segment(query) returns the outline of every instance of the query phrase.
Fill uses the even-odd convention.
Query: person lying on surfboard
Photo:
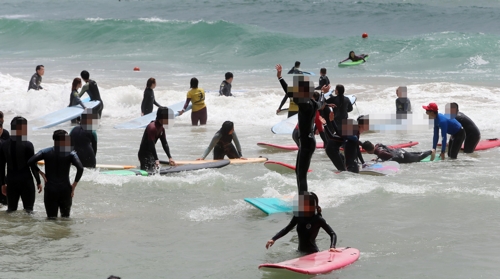
[[[358,56],[356,55],[354,51],[350,51],[349,53],[349,57],[340,62],[339,63],[339,64],[344,62],[348,60],[350,60],[354,62],[362,60],[365,62],[366,62],[364,58],[369,55],[367,54],[362,54]]]
[[[400,163],[408,163],[419,162],[423,159],[431,155],[432,151],[430,150],[422,152],[410,152],[405,150],[401,148],[390,148],[385,145],[379,143],[374,146],[370,141],[366,141],[362,143],[362,148],[368,153],[377,155],[377,158],[373,160],[390,161],[394,161]]]
[[[224,156],[228,156],[229,159],[241,159],[246,160],[246,158],[243,158],[240,144],[238,138],[234,129],[234,123],[230,121],[225,121],[222,125],[221,129],[215,134],[209,146],[205,151],[201,157],[196,160],[204,160],[213,149],[214,151],[214,160],[219,160],[224,159]],[[232,142],[236,143],[236,149]]]
[[[279,239],[284,236],[296,226],[299,241],[298,250],[303,253],[309,254],[319,252],[318,248],[315,241],[321,227],[326,233],[330,235],[331,240],[330,245],[330,252],[341,252],[341,250],[336,249],[337,236],[333,229],[328,225],[326,221],[322,216],[322,212],[317,195],[312,192],[304,192],[298,195],[298,207],[294,206],[294,215],[288,225],[269,240],[267,242],[265,247],[268,249]]]

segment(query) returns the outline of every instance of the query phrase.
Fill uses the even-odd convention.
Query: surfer
[[[300,69],[300,65],[301,65],[300,61],[296,61],[294,65],[294,67],[293,67],[289,70],[288,74],[303,74],[303,73]]]
[[[445,154],[447,142],[447,134],[450,134],[451,136],[448,149],[448,157],[456,160],[458,153],[460,150],[465,138],[465,132],[461,124],[455,119],[449,119],[442,114],[438,112],[438,107],[436,103],[429,103],[429,106],[421,106],[426,110],[426,114],[430,117],[429,118],[434,120],[434,131],[432,151],[430,160],[433,162],[436,154],[436,149],[439,137],[439,130],[441,129],[442,140],[442,144],[440,156],[443,161],[445,158]]]
[[[277,77],[283,89],[288,97],[292,98],[293,102],[298,105],[298,113],[299,149],[296,161],[296,170],[298,190],[301,191],[307,191],[308,187],[307,182],[307,173],[309,169],[311,159],[316,147],[316,142],[314,134],[314,122],[316,115],[316,111],[320,109],[323,105],[323,95],[318,96],[319,102],[313,99],[312,99],[314,92],[314,83],[304,76],[294,76],[293,83],[293,87],[289,88],[286,82],[282,77],[282,66],[278,63],[275,67],[277,72]],[[321,92],[328,92],[331,86],[324,86]]]
[[[304,192],[298,195],[298,209],[294,209],[294,215],[289,224],[266,243],[266,249],[272,246],[275,242],[277,240],[284,236],[296,226],[298,238],[298,250],[303,253],[309,254],[319,252],[318,248],[315,241],[321,227],[328,234],[330,235],[330,252],[342,252],[334,247],[336,247],[337,236],[333,229],[328,225],[326,221],[322,216],[322,212],[317,195],[312,192]]]
[[[81,121],[79,126],[73,128],[70,133],[71,141],[83,167],[91,168],[95,168],[96,164],[97,142],[97,137],[96,130],[98,126],[97,122],[98,118],[97,114],[94,114],[91,109],[86,109],[81,116]]]
[[[333,130],[330,129],[330,126],[327,125],[327,121],[322,117],[320,118],[324,128],[324,130],[327,140],[325,143],[325,152],[332,162],[336,168],[340,171],[346,171],[345,163],[345,159],[344,155],[340,153],[340,147],[345,143],[345,139],[338,135],[342,134],[341,133],[338,128],[336,124],[333,120],[334,120],[334,114],[332,108],[328,107],[329,108],[324,108],[330,112],[328,117],[333,128]]]
[[[155,106],[160,107],[162,106],[155,100],[154,90],[156,86],[156,82],[155,78],[150,77],[147,81],[146,89],[144,91],[143,98],[141,106],[141,116],[147,115],[153,111],[153,105],[157,105]]]
[[[329,79],[326,75],[327,71],[326,68],[322,68],[320,69],[319,86],[316,87],[315,90],[319,90],[324,86],[330,85],[330,83]]]
[[[92,109],[98,114],[99,119],[101,118],[103,107],[104,106],[100,94],[97,84],[95,81],[90,79],[90,75],[88,71],[84,70],[80,73],[81,77],[86,83],[82,88],[79,95],[80,98],[87,92],[90,98],[90,101],[98,101],[101,103]]]
[[[362,147],[367,153],[377,155],[377,158],[373,160],[390,161],[394,161],[400,163],[408,163],[419,162],[423,159],[431,155],[432,151],[430,150],[422,152],[409,152],[401,148],[396,148],[394,149],[387,146],[379,143],[374,146],[370,141],[363,142]]]
[[[344,62],[348,60],[350,60],[354,62],[362,60],[365,62],[366,62],[365,57],[369,55],[365,54],[362,54],[358,56],[356,55],[354,51],[350,51],[349,54],[348,58],[344,59],[343,61],[339,62],[339,64]]]
[[[405,86],[401,86],[396,89],[396,94],[398,98],[397,98],[395,102],[396,106],[396,115],[397,119],[406,119],[406,115],[412,113],[411,104],[410,100],[407,97],[407,87]]]
[[[56,219],[59,211],[62,217],[69,217],[72,204],[72,199],[74,196],[75,189],[83,173],[83,167],[76,152],[72,150],[71,139],[67,132],[63,130],[56,130],[53,134],[54,146],[46,148],[41,150],[35,155],[29,159],[28,163],[32,168],[36,167],[38,161],[44,160],[45,164],[45,174],[41,171],[34,176],[38,179],[39,173],[44,178],[45,184],[44,203],[48,219]],[[71,185],[69,177],[71,165],[75,166],[77,170],[73,183]]]
[[[314,122],[315,126],[314,127],[314,134],[317,135],[319,134],[325,145],[327,141],[327,140],[321,120],[321,117],[319,111],[316,111],[316,114]],[[292,133],[292,138],[297,145],[299,148],[300,146],[299,139],[300,137],[298,124],[297,124],[294,129]],[[318,92],[314,92],[313,97],[314,100],[319,101],[320,94]]]
[[[202,125],[206,125],[207,119],[207,109],[205,103],[205,92],[202,88],[198,88],[198,79],[194,77],[190,80],[190,86],[191,90],[187,92],[187,96],[186,101],[183,108],[179,113],[181,116],[185,111],[190,102],[192,102],[192,106],[191,121],[193,126],[197,126],[198,122]]]
[[[238,138],[234,129],[234,123],[230,121],[225,121],[220,129],[215,134],[210,144],[204,152],[202,156],[196,160],[204,160],[213,149],[214,151],[214,160],[219,160],[224,159],[224,156],[228,156],[229,159],[241,159],[246,160],[246,158],[243,158],[240,144]],[[235,141],[236,149],[232,142]]]
[[[360,140],[360,135],[367,129],[363,128],[368,125],[368,119],[364,116],[359,116],[356,125],[352,119],[346,119],[342,127],[342,136],[345,140],[344,145],[344,154],[345,158],[346,170],[355,173],[359,173],[358,159],[362,166],[366,167],[360,148],[361,143]]]
[[[44,76],[44,66],[42,65],[37,65],[36,68],[36,73],[32,75],[32,76],[29,83],[28,91],[31,89],[38,90],[43,89],[41,85],[42,79],[43,74]]]
[[[36,165],[30,165],[29,160],[34,154],[34,148],[32,143],[27,140],[27,120],[20,116],[16,116],[11,122],[11,126],[12,136],[1,145],[0,156],[0,184],[2,188],[2,194],[6,196],[8,205],[7,212],[17,211],[19,199],[22,199],[24,210],[29,213],[32,213],[35,200],[35,186],[33,182],[33,175],[37,183],[37,187],[40,193],[42,189],[41,181],[38,175],[39,169]],[[7,164],[7,176],[4,170]]]
[[[166,107],[160,107],[157,111],[156,121],[152,121],[146,128],[143,134],[138,154],[138,156],[140,163],[140,169],[147,171],[153,171],[155,167],[159,167],[160,162],[157,154],[155,145],[159,138],[160,139],[163,149],[168,157],[170,165],[175,166],[175,162],[172,158],[166,137],[165,132],[164,126],[168,125],[169,119],[173,119],[173,115],[169,115],[169,109]]]
[[[454,103],[447,104],[446,109],[447,114],[452,118],[456,119],[462,126],[465,131],[464,153],[473,153],[475,149],[481,138],[480,132],[478,128],[472,120],[466,115],[459,111],[459,107],[458,104],[453,102]]]
[[[80,78],[75,78],[72,83],[72,91],[70,95],[70,101],[68,107],[79,105],[85,110],[86,108],[82,101],[81,100],[78,91],[82,86],[82,83]],[[76,124],[80,122],[80,116],[76,118],[71,120],[71,123]]]
[[[233,96],[231,92],[232,83],[233,79],[233,75],[231,72],[227,72],[225,75],[225,80],[221,83],[219,92],[220,96]]]

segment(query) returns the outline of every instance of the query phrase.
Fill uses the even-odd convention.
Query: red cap
[[[438,112],[438,107],[436,103],[429,103],[429,105],[427,106],[422,106],[424,110],[425,109],[427,111],[431,111]]]

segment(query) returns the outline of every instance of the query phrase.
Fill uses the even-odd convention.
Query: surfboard
[[[161,167],[158,173],[161,175],[164,175],[186,171],[214,168],[220,168],[225,166],[229,164],[229,160],[220,160],[215,162],[208,162],[201,164],[190,164],[179,166]],[[101,172],[101,173],[106,174],[116,175],[123,176],[144,176],[153,175],[155,172],[148,172],[143,170],[137,169],[128,169],[126,170],[113,170]]]
[[[278,123],[271,128],[271,131],[275,134],[292,134],[294,129],[297,124],[298,120],[298,114],[296,114]],[[346,95],[344,96],[348,97],[352,104],[356,103],[356,99],[357,99],[355,95]],[[327,97],[332,94],[330,92],[324,95]]]
[[[480,140],[477,145],[475,149],[475,151],[478,151],[485,150],[493,148],[498,147],[500,146],[500,139],[496,138],[494,138],[490,139]],[[461,148],[463,150],[464,148],[463,144]],[[441,142],[437,145],[441,146]]]
[[[286,201],[282,199],[278,198],[245,198],[244,200],[248,203],[264,212],[265,213],[269,215],[270,214],[281,213],[292,212],[292,202],[290,201]]]
[[[338,64],[339,67],[346,67],[359,65],[365,63],[363,60],[359,60],[357,61],[349,61],[343,62]],[[369,55],[368,55],[363,58],[366,60],[369,58]]]
[[[298,258],[274,264],[268,263],[259,265],[259,269],[271,272],[275,272],[281,270],[285,270],[296,273],[311,275],[323,274],[328,273],[334,270],[339,269],[351,264],[359,259],[360,253],[358,249],[349,247],[344,247],[342,248],[337,248],[342,252],[329,252],[328,250],[311,254]]]
[[[121,165],[103,164],[96,164],[96,168],[110,170],[120,170],[133,169],[137,167],[138,166],[126,165]],[[38,165],[43,165],[46,163],[42,160],[40,161],[38,161]]]
[[[268,169],[282,174],[291,173],[295,173],[296,167],[292,165],[281,162],[275,161],[268,161],[264,163],[264,166]],[[313,171],[309,169],[308,172],[312,172]]]
[[[360,168],[359,173],[359,174],[368,175],[383,176],[397,173],[399,171],[400,167],[399,163],[392,161],[388,161],[384,162],[381,162],[372,164],[364,168]]]
[[[62,123],[67,122],[78,117],[83,113],[84,109],[79,105],[74,105],[76,106],[67,107],[57,111],[51,113],[30,121],[30,125],[33,126],[32,130],[44,129],[53,127]],[[93,108],[97,106],[101,101],[90,101],[83,104],[88,108]]]
[[[431,162],[430,158],[432,157],[430,156],[429,156],[425,158],[420,161],[421,162]],[[441,161],[441,158],[438,153],[435,157],[434,162],[439,161]]]
[[[150,122],[155,120],[157,111],[156,109],[155,111],[143,116],[134,119],[114,126],[115,129],[136,129],[145,128]],[[169,115],[170,113],[174,115],[174,117],[178,117],[180,112],[183,108],[185,101],[182,101],[175,104],[168,106],[169,110]],[[192,107],[192,106],[191,102],[187,107],[185,112],[189,111]]]
[[[278,115],[287,115],[288,113],[289,108],[282,108],[279,113],[276,114]]]
[[[230,159],[229,158],[230,164],[242,164],[255,163],[259,163],[266,162],[268,159],[264,157],[260,157],[258,158],[246,158],[246,160],[240,159]],[[190,161],[175,161],[176,165],[180,165],[195,164],[201,164],[215,162],[222,161],[220,160],[192,160]],[[168,164],[170,163],[166,160],[160,160],[161,165],[162,164]]]
[[[284,145],[273,144],[269,143],[260,142],[256,144],[262,148],[271,149],[269,150],[276,149],[290,151],[298,150],[298,146],[296,144]],[[418,144],[418,142],[415,142],[411,141],[409,142],[391,145],[387,146],[390,148],[406,148],[414,146]],[[324,148],[324,143],[322,142],[317,142],[316,147],[316,148],[320,149]],[[365,150],[361,149],[361,152],[365,152]]]

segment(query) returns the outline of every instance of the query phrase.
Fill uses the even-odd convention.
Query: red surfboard
[[[480,140],[478,144],[475,149],[475,151],[478,151],[485,150],[493,148],[498,147],[500,146],[500,139],[496,138],[491,138],[493,139]],[[441,142],[437,145],[441,146]],[[462,150],[464,148],[463,144],[462,146]]]
[[[281,162],[275,161],[268,161],[264,163],[264,165],[267,169],[278,172],[279,173],[294,173],[296,169],[296,167],[292,165]],[[313,171],[309,169],[308,172],[312,172]]]
[[[256,144],[263,148],[271,149],[275,149],[291,151],[298,150],[298,146],[294,144],[292,145],[281,145],[268,143],[260,142]],[[418,142],[415,142],[411,141],[409,142],[403,143],[387,146],[390,148],[405,148],[414,146],[418,144]],[[319,142],[316,144],[316,148],[320,149],[324,148],[324,146],[323,142]],[[366,152],[362,149],[361,150],[362,152]]]

